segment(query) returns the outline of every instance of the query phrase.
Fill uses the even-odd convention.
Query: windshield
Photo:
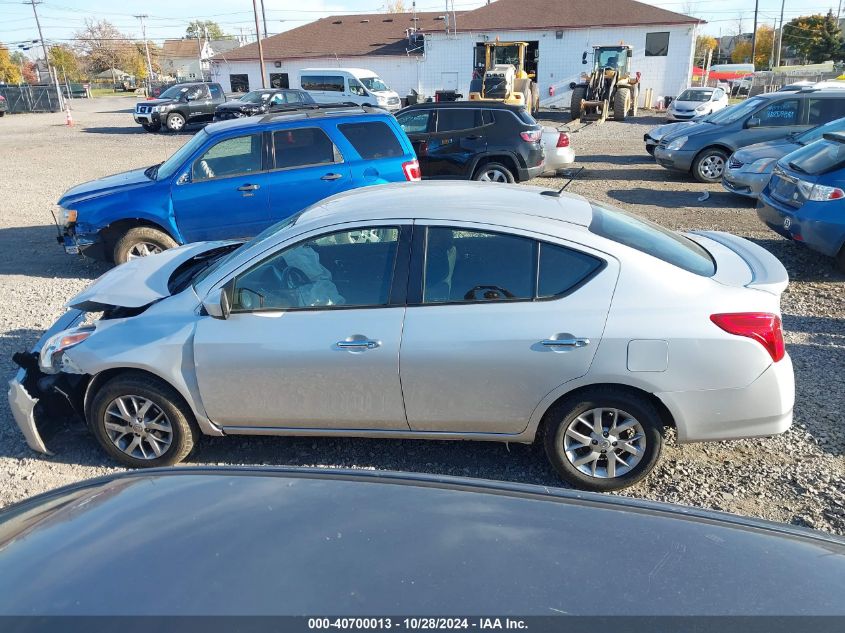
[[[263,93],[260,91],[253,91],[242,96],[239,100],[243,102],[252,103],[260,103],[266,100],[270,97],[270,93]]]
[[[159,168],[157,174],[157,179],[166,179],[173,175],[183,164],[186,158],[192,154],[197,149],[204,144],[208,137],[208,133],[203,129],[196,133],[192,138],[165,161]]]
[[[816,127],[806,131],[800,134],[795,137],[796,142],[802,145],[806,145],[822,138],[825,133],[840,132],[845,132],[845,118],[841,118]]]
[[[390,90],[385,83],[378,77],[367,77],[365,78],[361,78],[360,81],[365,87],[367,89],[372,92],[382,92]]]
[[[588,228],[593,233],[635,249],[695,274],[708,277],[714,275],[716,269],[714,261],[708,252],[696,242],[678,233],[671,231],[649,221],[620,210],[593,205],[593,218]]]
[[[598,67],[603,68],[607,67],[616,68],[624,67],[627,56],[627,50],[620,48],[618,49],[605,49],[600,52],[597,59]]]
[[[708,122],[720,125],[724,125],[732,123],[745,117],[767,102],[767,100],[755,97],[747,100],[743,103],[725,108],[706,118]]]
[[[298,220],[305,211],[304,210],[270,226],[254,237],[215,261],[212,265],[204,269],[192,279],[194,287],[201,282],[231,259],[244,248],[250,248],[260,243],[286,229],[295,225]]]
[[[188,87],[183,85],[175,85],[162,92],[159,96],[159,98],[164,99],[179,99],[184,93],[188,91]]]
[[[834,140],[822,139],[799,149],[782,159],[793,170],[812,175],[818,175],[845,168],[845,135],[837,135],[842,140]]]
[[[679,101],[684,101],[705,102],[710,100],[713,94],[713,91],[692,90],[686,90],[676,99]]]

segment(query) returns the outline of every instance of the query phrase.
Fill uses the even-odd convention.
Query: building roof
[[[197,58],[199,51],[198,39],[192,38],[183,38],[181,39],[166,39],[163,44],[161,56],[169,58]]]
[[[632,0],[499,0],[470,12],[458,19],[458,31],[473,30],[514,30],[582,28],[616,26],[632,26],[658,24],[694,24],[703,22],[697,18],[670,11]]]
[[[264,59],[302,58],[334,56],[405,55],[410,46],[405,31],[414,27],[413,13],[375,13],[377,14],[341,15],[330,16],[262,40]],[[445,31],[444,12],[417,12],[416,27],[423,32]],[[258,48],[256,42],[216,56],[215,60],[226,61],[249,60],[258,59]],[[462,13],[458,13],[458,24],[461,24]]]

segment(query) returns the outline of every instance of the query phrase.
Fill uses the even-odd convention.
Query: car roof
[[[213,134],[236,129],[262,127],[299,121],[307,121],[315,123],[328,118],[334,119],[342,117],[361,118],[375,120],[382,120],[393,117],[388,113],[380,109],[355,106],[321,107],[317,106],[282,110],[277,112],[270,112],[259,119],[255,117],[240,118],[213,123],[205,127],[209,134]]]
[[[351,74],[354,76],[378,76],[378,74],[372,70],[360,68],[321,67],[311,67],[309,68],[304,68],[300,70],[300,74],[307,72],[334,72]]]
[[[593,216],[592,206],[584,197],[574,194],[544,195],[552,192],[538,187],[496,184],[470,181],[431,181],[395,183],[351,190],[333,196],[310,208],[298,219],[298,224],[310,223],[321,224],[365,221],[404,217],[427,219],[483,222],[493,224],[518,227],[528,217],[554,220],[584,227],[590,226]]]
[[[494,101],[470,100],[461,100],[457,101],[425,102],[407,106],[404,110],[410,110],[426,108],[441,108],[445,109],[452,108],[473,108],[496,109],[504,109],[516,112],[521,110],[525,110],[525,106],[506,104],[502,102]]]

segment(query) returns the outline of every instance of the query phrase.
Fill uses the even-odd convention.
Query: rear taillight
[[[529,131],[524,131],[520,133],[522,139],[527,142],[538,142],[541,137],[541,130],[533,130]]]
[[[556,146],[556,147],[561,148],[565,148],[570,146],[570,139],[569,135],[565,132],[560,132]]]
[[[419,164],[416,159],[411,161],[403,163],[402,168],[407,181],[421,181],[421,173]]]
[[[715,314],[710,316],[711,321],[725,331],[731,334],[748,337],[756,340],[764,346],[772,358],[774,362],[780,361],[785,355],[785,348],[780,317],[772,313],[749,312],[747,313],[733,313]]]
[[[808,181],[798,180],[796,186],[807,201],[819,201],[840,200],[845,198],[845,191],[839,188],[817,184]]]

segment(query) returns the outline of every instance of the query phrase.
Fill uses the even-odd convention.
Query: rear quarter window
[[[589,226],[591,232],[649,255],[692,273],[709,277],[714,275],[716,271],[715,263],[708,251],[691,239],[646,220],[620,210],[605,208],[593,205],[593,218]]]
[[[393,129],[382,121],[370,121],[368,122],[341,124],[337,126],[339,130],[363,159],[368,160],[384,158],[402,157],[405,153]]]

